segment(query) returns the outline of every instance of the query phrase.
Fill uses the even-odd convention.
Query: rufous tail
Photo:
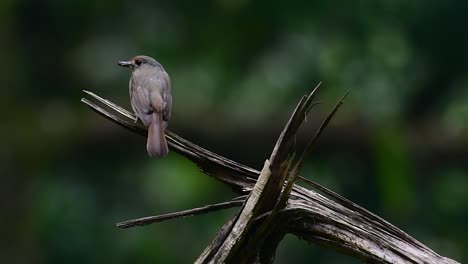
[[[168,146],[165,138],[164,127],[162,117],[162,113],[156,111],[152,113],[151,122],[148,129],[147,148],[148,155],[151,157],[157,157],[162,158],[167,156],[168,152]]]

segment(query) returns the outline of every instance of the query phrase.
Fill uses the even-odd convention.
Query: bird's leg
[[[139,119],[137,115],[135,115],[134,124],[136,124],[137,123]]]

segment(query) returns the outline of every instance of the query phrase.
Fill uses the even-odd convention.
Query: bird
[[[129,83],[129,90],[131,106],[137,118],[136,123],[139,119],[148,128],[147,147],[147,152],[150,157],[155,157],[162,158],[166,157],[169,152],[165,134],[171,114],[172,102],[172,87],[171,78],[160,63],[151,57],[143,55],[138,55],[127,61],[119,61],[118,66],[127,67],[131,69],[131,77]]]

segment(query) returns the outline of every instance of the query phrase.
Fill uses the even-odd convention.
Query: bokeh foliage
[[[467,263],[468,175],[468,75],[468,1],[387,1],[258,1],[240,0],[196,1],[63,1],[1,0],[0,5],[0,38],[2,85],[0,107],[4,117],[0,126],[1,228],[0,260],[5,258],[6,263],[186,263],[194,260],[234,210],[129,230],[118,230],[113,224],[126,219],[184,209],[231,198],[230,190],[202,174],[191,164],[172,152],[165,161],[146,158],[144,141],[95,115],[80,103],[81,89],[87,89],[128,107],[128,71],[115,66],[117,61],[138,54],[151,55],[162,63],[173,78],[174,107],[171,130],[220,154],[258,168],[269,155],[276,138],[298,98],[323,80],[319,97],[326,102],[311,115],[303,133],[310,133],[338,97],[347,89],[352,89],[350,96],[305,166],[302,174],[334,190],[387,219],[442,254]],[[307,245],[289,235],[278,250],[277,263],[295,262],[350,263],[356,260],[314,245]]]

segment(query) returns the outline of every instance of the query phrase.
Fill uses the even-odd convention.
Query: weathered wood
[[[195,263],[199,264],[206,263],[220,263],[233,262],[234,259],[238,258],[237,254],[240,247],[249,234],[249,227],[252,225],[255,218],[258,214],[260,209],[260,205],[259,200],[271,175],[270,166],[270,162],[266,160],[263,169],[257,182],[251,192],[249,197],[242,208],[231,229],[227,236],[224,240],[220,247],[215,249],[215,252],[210,259],[200,258]]]
[[[161,215],[153,216],[149,216],[117,223],[116,226],[120,228],[128,228],[136,226],[142,226],[177,218],[193,216],[202,214],[206,214],[212,212],[229,208],[240,206],[244,203],[244,199],[240,200],[234,200],[226,202],[204,206],[199,208],[195,208],[187,210]]]
[[[232,235],[235,225],[242,226],[237,221],[243,215],[247,217],[250,213],[246,211],[247,201],[237,215],[226,223],[209,246],[205,250],[199,258],[206,264],[215,259],[228,261],[229,252],[233,247],[225,247],[228,252],[219,252],[227,237],[240,238],[247,232],[251,234],[256,234],[257,228],[261,228],[266,218],[271,217],[266,236],[258,240],[252,248],[244,262],[249,263],[270,263],[277,244],[286,233],[290,233],[308,241],[320,244],[354,256],[368,262],[381,263],[455,263],[458,262],[441,256],[423,244],[391,224],[367,210],[326,188],[312,181],[298,177],[325,195],[294,184],[284,207],[276,207],[259,215],[260,211],[254,213],[255,217],[248,217],[249,224],[244,226],[244,232],[238,232],[236,237]],[[234,191],[242,195],[249,194],[256,184],[265,186],[261,181],[257,182],[260,172],[211,152],[184,139],[167,130],[166,136],[171,149],[197,164],[204,173],[232,187]],[[113,103],[88,92],[88,94],[117,113],[118,115],[110,113],[88,99],[81,100],[96,112],[119,125],[137,134],[146,136],[146,130],[133,122],[134,115]],[[251,202],[260,201],[251,193],[248,200],[252,198]],[[283,167],[279,166],[279,170],[288,171],[283,162]],[[285,155],[281,160],[290,160],[291,156]],[[245,241],[246,245],[251,245],[248,240],[235,240],[236,241]],[[270,216],[277,210],[275,217]]]

